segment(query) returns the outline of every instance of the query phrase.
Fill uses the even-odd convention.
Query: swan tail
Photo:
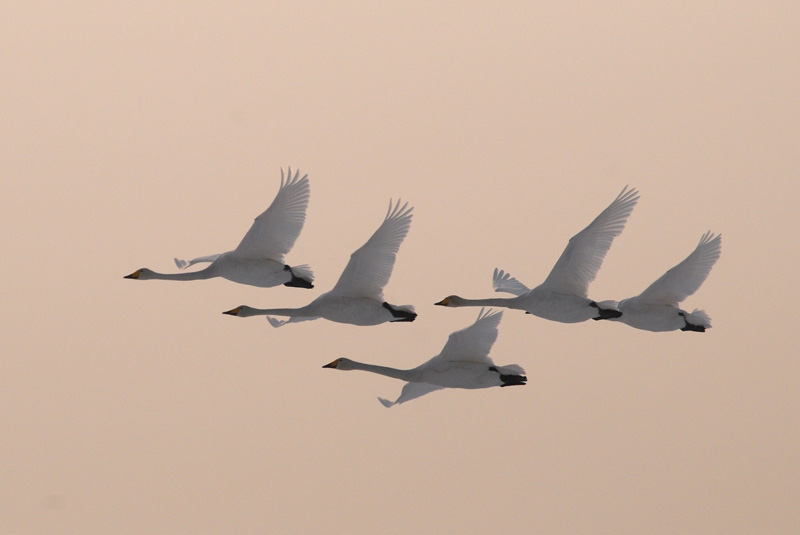
[[[607,300],[599,302],[599,303],[592,301],[589,306],[596,308],[599,314],[591,319],[595,320],[614,319],[622,316],[622,312],[618,308],[618,302],[611,300]]]
[[[380,397],[377,398],[384,407],[389,408],[396,404],[396,403]]]
[[[305,265],[293,266],[285,266],[285,269],[289,271],[291,278],[284,286],[291,287],[296,287],[310,289],[314,287],[313,283],[314,277],[313,272],[309,266],[304,264]]]
[[[618,301],[612,300],[606,300],[604,301],[598,302],[597,304],[600,309],[605,309],[618,310],[619,305]]]
[[[707,313],[703,310],[696,309],[691,313],[682,313],[685,322],[685,326],[680,330],[684,331],[703,332],[707,329],[711,328],[711,320]]]
[[[525,370],[521,366],[514,364],[510,365],[496,367],[499,373],[505,375],[525,375]]]

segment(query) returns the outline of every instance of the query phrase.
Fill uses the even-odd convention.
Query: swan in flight
[[[300,178],[298,170],[293,177],[291,166],[286,177],[281,168],[281,186],[271,205],[257,218],[236,249],[224,253],[199,257],[189,261],[174,259],[178,268],[183,269],[198,263],[212,263],[207,268],[197,271],[170,274],[158,273],[146,268],[139,269],[123,278],[143,280],[155,279],[166,280],[195,280],[221,277],[238,283],[261,287],[283,286],[313,289],[313,273],[308,265],[288,266],[283,262],[284,256],[291,250],[303,227],[310,195],[310,188],[307,174]]]
[[[619,311],[605,306],[608,302],[597,303],[587,297],[589,283],[594,280],[615,237],[620,234],[639,198],[638,190],[626,186],[613,202],[585,228],[570,239],[567,246],[544,282],[532,290],[502,270],[494,269],[493,286],[496,292],[506,292],[517,296],[509,298],[467,299],[452,294],[435,305],[455,307],[470,306],[495,306],[522,310],[545,319],[566,323],[572,323],[616,317],[620,315]]]
[[[401,306],[391,305],[384,300],[383,290],[391,275],[399,248],[409,230],[412,218],[412,209],[406,202],[401,208],[399,200],[393,207],[391,201],[384,221],[366,243],[352,254],[348,263],[333,289],[321,295],[304,307],[292,308],[257,309],[243,305],[223,313],[241,317],[267,315],[272,327],[279,327],[287,323],[323,318],[335,322],[366,326],[390,322],[410,322],[417,318],[413,306],[405,305]],[[270,315],[289,316],[289,320],[277,320]]]
[[[488,355],[498,335],[498,326],[502,317],[502,312],[486,311],[482,309],[475,323],[451,334],[441,353],[415,368],[406,370],[361,363],[345,358],[340,358],[322,367],[343,370],[363,370],[407,381],[398,399],[394,402],[381,398],[377,398],[386,407],[406,402],[431,392],[445,388],[477,389],[498,386],[502,387],[520,385],[525,385],[527,380],[524,369],[518,365],[497,366]]]
[[[677,307],[679,303],[696,292],[706,279],[721,254],[721,234],[716,236],[707,231],[701,238],[695,249],[688,257],[668,271],[637,296],[624,299],[617,304],[622,316],[618,318],[610,318],[636,328],[656,332],[676,330],[702,332],[711,327],[710,319],[705,311],[696,309],[690,313]]]

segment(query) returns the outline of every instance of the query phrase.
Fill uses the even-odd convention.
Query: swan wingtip
[[[384,407],[389,408],[396,404],[396,402],[393,402],[380,397],[378,397],[379,402],[384,406]]]

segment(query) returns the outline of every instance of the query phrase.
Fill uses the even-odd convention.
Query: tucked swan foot
[[[501,374],[496,367],[493,366],[488,369],[491,371],[497,372],[502,382],[501,387],[521,385],[525,385],[527,381],[527,377],[525,375],[509,374]]]
[[[706,328],[702,325],[696,325],[689,323],[686,319],[686,315],[680,311],[679,315],[684,319],[685,326],[680,329],[681,331],[698,332],[705,332]]]
[[[396,308],[386,302],[381,305],[389,311],[395,319],[391,322],[411,322],[415,320],[417,316],[416,312],[405,310],[400,308]]]
[[[299,277],[295,274],[290,266],[286,265],[284,268],[285,271],[289,271],[292,278],[289,282],[284,283],[284,286],[311,289],[314,287],[311,281],[307,280],[303,278]]]
[[[596,302],[593,301],[588,305],[597,309],[599,314],[598,316],[591,318],[594,320],[600,320],[607,319],[618,318],[622,316],[622,312],[618,310],[601,308]]]

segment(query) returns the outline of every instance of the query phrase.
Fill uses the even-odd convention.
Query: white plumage
[[[383,289],[388,282],[394,266],[398,250],[409,230],[412,218],[412,208],[406,203],[401,206],[399,200],[394,206],[390,203],[385,220],[365,244],[354,252],[335,286],[328,292],[321,295],[304,307],[290,308],[257,309],[243,305],[226,312],[226,314],[244,317],[259,315],[289,316],[289,320],[284,321],[268,317],[270,324],[276,328],[288,323],[324,318],[331,321],[364,326],[375,325],[386,322],[413,321],[417,315],[411,305],[389,305],[383,298]]]
[[[636,328],[655,332],[678,330],[702,332],[711,327],[710,319],[705,311],[696,309],[690,313],[678,307],[679,303],[697,291],[706,279],[721,254],[721,236],[706,232],[701,238],[696,248],[688,257],[668,271],[637,296],[621,300],[616,307],[623,315],[612,319]]]
[[[323,367],[344,370],[363,370],[407,381],[398,399],[393,402],[382,398],[377,398],[386,407],[402,403],[440,389],[447,388],[477,389],[502,386],[524,385],[527,380],[524,369],[518,365],[496,366],[488,355],[498,335],[498,326],[502,317],[502,312],[485,311],[482,308],[475,323],[464,329],[452,333],[441,352],[426,362],[415,368],[406,370],[357,362],[346,358],[340,358]]]
[[[590,319],[601,319],[617,315],[617,311],[604,309],[588,297],[588,285],[594,280],[615,237],[621,234],[629,217],[639,198],[638,191],[626,187],[608,207],[602,212],[585,228],[570,239],[567,246],[544,282],[532,290],[503,270],[495,269],[493,277],[494,291],[510,293],[517,297],[510,298],[466,299],[451,294],[436,305],[459,307],[464,306],[496,306],[522,310],[545,319],[567,323],[581,322]]]
[[[299,176],[299,170],[293,175],[290,167],[287,176],[281,171],[281,186],[273,202],[254,222],[236,249],[223,253],[198,257],[188,261],[177,258],[173,259],[180,270],[199,263],[210,263],[211,265],[199,271],[169,274],[159,273],[146,268],[139,269],[124,278],[143,280],[157,279],[162,280],[198,280],[220,277],[239,283],[260,287],[273,287],[279,285],[307,288],[313,288],[313,273],[307,265],[289,266],[284,263],[284,257],[292,248],[304,225],[310,194],[310,188],[307,175]]]

